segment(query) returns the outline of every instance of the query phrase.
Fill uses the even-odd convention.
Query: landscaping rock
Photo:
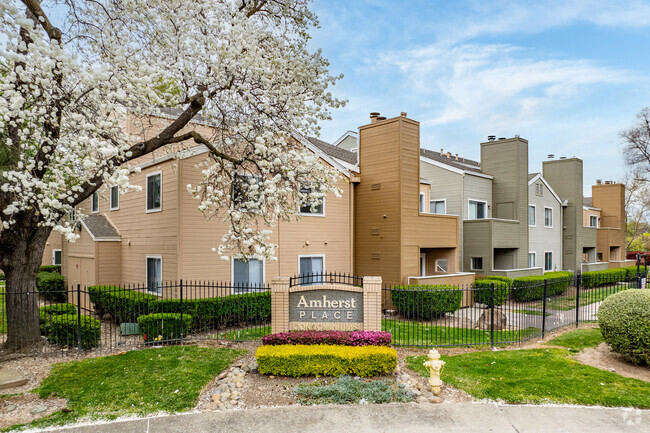
[[[0,390],[13,388],[22,386],[28,383],[28,378],[18,371],[4,368],[0,368]]]
[[[494,330],[502,330],[506,328],[507,322],[507,317],[502,309],[494,309]],[[476,327],[482,330],[487,330],[491,329],[491,310],[488,308],[483,312],[478,321]]]
[[[6,412],[10,412],[14,411],[17,407],[16,405],[10,405],[6,407]]]
[[[427,400],[431,403],[437,404],[438,403],[442,403],[442,398],[441,398],[437,396],[434,396],[430,398]]]
[[[45,406],[37,406],[31,410],[30,411],[31,414],[37,414],[42,413],[48,410],[49,409]]]
[[[417,403],[429,403],[429,400],[426,398],[422,396],[421,396],[416,399]]]

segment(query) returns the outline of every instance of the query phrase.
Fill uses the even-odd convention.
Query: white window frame
[[[598,216],[596,215],[589,215],[589,227],[598,228]],[[592,218],[595,219],[595,225],[592,225],[591,220],[592,222]]]
[[[554,208],[545,206],[544,209],[544,227],[547,228],[553,228],[554,218],[554,214],[553,209]],[[551,211],[551,225],[546,225],[546,211],[547,209]]]
[[[109,195],[110,209],[111,211],[120,209],[119,208],[119,200],[120,202],[119,195],[119,188],[116,184],[116,186],[112,186],[109,190]],[[113,189],[116,188],[117,190],[118,203],[117,206],[114,206],[113,199]]]
[[[91,213],[98,213],[100,205],[99,204],[99,194],[96,190],[91,196]],[[96,205],[97,203],[96,210],[94,205],[95,203],[95,198],[96,200]]]
[[[443,214],[437,214],[440,215],[446,215],[447,213],[447,202],[446,198],[441,198],[443,199],[434,199],[429,201],[429,213],[431,213],[430,209],[431,205],[431,203],[443,202],[444,203],[445,211]]]
[[[421,192],[419,194],[419,213],[427,213],[425,209],[425,193]]]
[[[321,198],[322,202],[322,212],[320,213],[313,213],[311,212],[307,213],[300,211],[300,215],[302,216],[317,217],[324,217],[326,216],[325,211],[326,213],[326,197],[324,196]]]
[[[530,204],[527,206],[529,207],[528,222],[528,226],[531,227],[536,227],[536,205]],[[534,224],[531,225],[530,222],[530,210],[531,206],[534,210]]]
[[[231,275],[230,273],[231,278],[230,280],[232,284],[233,288],[235,288],[234,275],[234,264],[235,260],[241,260],[245,257],[240,255],[231,257]],[[261,259],[262,265],[262,280],[260,289],[264,288],[266,281],[266,262],[264,258]],[[254,288],[250,288],[246,289],[238,287],[236,286],[237,292],[232,294],[238,294],[249,293],[259,291]]]
[[[473,270],[483,270],[483,257],[470,257],[470,269]],[[475,268],[474,265],[474,259],[481,259],[481,268]]]
[[[301,276],[300,263],[301,258],[322,258],[322,262],[323,264],[322,269],[324,274],[326,271],[326,261],[325,254],[307,254],[305,255],[298,255],[297,260],[297,264],[298,274],[296,275]],[[315,283],[318,284],[323,284],[323,282],[319,282],[321,283]]]
[[[553,271],[553,251],[545,251],[544,254],[544,271]],[[546,261],[547,263],[546,256],[547,254],[551,254],[551,267],[550,269],[546,269]]]
[[[62,250],[60,249],[53,249],[52,252],[52,264],[55,265],[61,265],[62,263],[57,264],[55,259],[56,257],[56,252],[59,252],[61,255],[61,263],[62,261]]]
[[[488,205],[487,201],[469,198],[468,197],[467,217],[468,220],[474,220],[487,219],[488,217]],[[470,204],[471,202],[482,203],[485,205],[485,217],[483,218],[470,218]]]
[[[163,259],[162,255],[145,255],[145,271],[146,289],[147,293],[158,296],[162,296],[163,268]],[[148,259],[160,259],[161,278],[161,282],[160,291],[154,291],[150,290],[149,278],[148,271]]]
[[[436,259],[435,264],[435,272],[442,272],[449,273],[449,260],[445,258],[446,259],[442,259],[438,258],[440,259]],[[438,262],[441,260],[445,260],[447,263],[447,269],[443,271],[439,271],[439,267]]]
[[[145,196],[145,207],[146,213],[153,213],[162,211],[163,201],[163,187],[162,170],[158,170],[160,171],[153,172],[146,175],[145,184],[146,195]],[[148,178],[156,175],[160,175],[160,208],[148,209],[148,201],[149,189]]]
[[[536,267],[536,252],[529,252],[528,255],[528,262],[529,268]],[[531,256],[532,254],[533,262],[531,267],[531,265]]]
[[[420,275],[421,277],[426,276],[426,253],[420,253],[420,261],[419,265],[420,269]]]

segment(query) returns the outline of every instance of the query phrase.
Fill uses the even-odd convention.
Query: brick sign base
[[[290,279],[286,277],[277,277],[272,280],[271,288],[272,294],[272,333],[300,330],[338,330],[343,331],[356,330],[381,331],[381,277],[363,277],[363,287],[331,283],[290,287]]]

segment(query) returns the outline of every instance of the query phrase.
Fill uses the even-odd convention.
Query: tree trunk
[[[16,224],[9,229],[0,232],[0,250],[3,254],[0,258],[0,265],[6,277],[5,299],[6,307],[7,331],[6,348],[10,351],[24,350],[40,342],[39,315],[39,297],[36,290],[35,277],[41,264],[44,249],[51,230],[51,227],[29,227],[32,219],[27,215],[25,219],[17,219]]]

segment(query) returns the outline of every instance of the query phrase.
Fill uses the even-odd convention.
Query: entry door
[[[420,256],[420,276],[426,276],[426,253],[421,253]]]

